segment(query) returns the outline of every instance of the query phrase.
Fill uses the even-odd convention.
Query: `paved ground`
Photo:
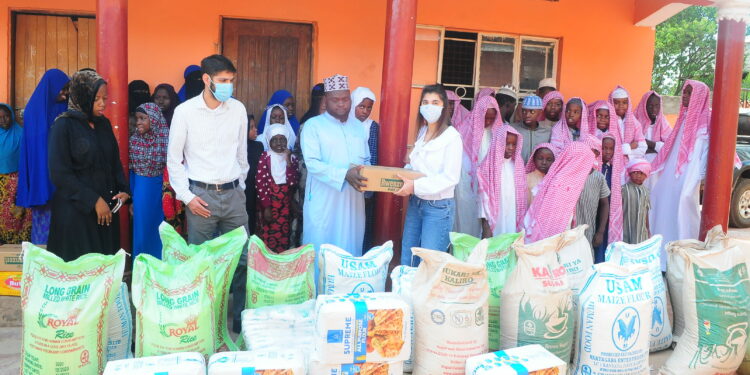
[[[0,374],[18,374],[20,369],[21,327],[0,327]],[[661,352],[655,353],[650,356],[650,362],[652,369],[651,373],[656,374],[661,365],[666,361],[671,353],[671,349]],[[733,229],[729,231],[731,235],[737,237],[750,240],[750,228],[741,230]],[[8,308],[3,305],[2,309]]]

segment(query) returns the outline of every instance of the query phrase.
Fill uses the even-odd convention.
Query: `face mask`
[[[221,102],[227,101],[231,96],[233,92],[233,83],[214,83],[212,80],[211,82],[215,87],[215,91],[211,89],[211,91],[215,98]]]
[[[434,123],[438,121],[442,113],[443,107],[438,105],[430,104],[420,105],[420,113],[423,117],[428,123]]]

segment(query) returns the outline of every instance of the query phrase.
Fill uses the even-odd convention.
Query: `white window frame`
[[[481,89],[487,87],[497,90],[499,87],[490,86],[481,86],[479,80],[479,76],[481,69],[481,61],[482,45],[484,37],[494,37],[511,38],[515,40],[514,47],[512,78],[512,84],[519,92],[519,94],[528,94],[534,90],[520,90],[520,70],[522,46],[524,41],[538,41],[552,44],[552,78],[557,82],[558,63],[559,53],[559,39],[515,34],[487,32],[476,32],[477,36],[475,52],[475,67],[472,78],[473,82],[473,88],[475,93]],[[436,82],[440,82],[452,86],[470,86],[441,81],[443,62],[444,45],[446,28],[442,26],[424,25],[419,24],[417,28],[436,30],[440,31],[439,52]],[[425,85],[412,84],[412,88],[421,88]],[[545,73],[547,70],[547,59],[545,59]],[[459,38],[446,38],[451,39],[462,40]],[[462,99],[474,100],[468,97]]]

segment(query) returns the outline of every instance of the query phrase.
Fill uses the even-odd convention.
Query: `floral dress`
[[[292,201],[294,192],[299,182],[298,162],[295,156],[291,155],[291,163],[287,164],[285,184],[276,184],[271,173],[271,158],[269,152],[264,152],[259,161],[256,179],[256,185],[259,206],[258,213],[259,235],[269,249],[277,253],[283,252],[289,249],[291,244]],[[264,222],[263,213],[270,206],[272,218],[271,222]]]

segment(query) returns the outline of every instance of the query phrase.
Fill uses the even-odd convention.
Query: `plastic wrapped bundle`
[[[228,352],[218,353],[211,356],[209,360],[207,375],[242,375],[246,374],[261,375],[306,375],[307,373],[305,356],[300,351],[291,351],[287,350],[281,351],[270,351]]]
[[[165,355],[113,361],[108,362],[103,375],[150,375],[157,374],[180,375],[204,375],[206,371],[204,356],[202,354],[193,352],[185,352]]]
[[[242,334],[247,351],[253,351],[290,350],[297,349],[308,355],[314,344],[314,310],[315,300],[310,300],[301,304],[291,305],[279,305],[245,310],[242,314]]]

